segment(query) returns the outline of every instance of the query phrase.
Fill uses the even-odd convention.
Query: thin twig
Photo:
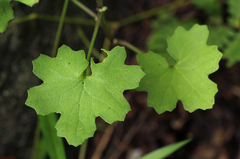
[[[90,41],[89,41],[81,27],[78,27],[77,29],[77,33],[86,47],[89,48],[90,44]],[[92,55],[95,56],[101,63],[105,57],[103,56],[105,55],[103,55],[94,47],[93,46]]]
[[[92,51],[94,43],[95,43],[95,40],[97,35],[101,20],[102,14],[102,12],[99,12],[96,24],[94,30],[91,41],[87,55],[87,61],[89,61],[91,56]]]
[[[59,22],[60,18],[60,16],[47,15],[35,13],[30,13],[32,14],[29,14],[23,17],[19,18],[17,18],[13,20],[8,23],[8,27],[10,27],[26,22],[33,20],[39,19],[42,20],[57,22]],[[87,19],[83,18],[69,17],[65,17],[64,22],[65,23],[77,24],[86,25],[94,26],[95,24],[95,20]]]
[[[142,54],[145,52],[143,52],[139,49],[130,43],[124,40],[122,40],[114,39],[114,44],[116,44],[124,46],[136,53],[138,54]]]
[[[52,53],[52,55],[50,56],[55,57],[56,55],[56,54],[60,38],[62,30],[63,24],[67,9],[69,0],[65,0],[64,3],[64,4],[61,16],[58,27],[57,32],[55,39],[53,48]]]
[[[102,153],[107,145],[114,130],[117,124],[116,122],[108,126],[99,143],[91,159],[100,159],[102,155]]]
[[[96,13],[95,13],[90,9],[80,2],[76,0],[71,0],[72,2],[84,11],[88,14],[95,19],[98,17]]]
[[[87,138],[83,143],[80,148],[79,155],[78,159],[85,159],[86,152],[87,148],[88,140]]]
[[[118,159],[123,151],[125,150],[127,146],[130,142],[135,134],[138,132],[147,116],[151,109],[146,109],[148,110],[143,110],[141,114],[139,115],[137,119],[133,125],[129,130],[123,139],[118,148],[120,149],[116,149],[110,157],[109,159]]]

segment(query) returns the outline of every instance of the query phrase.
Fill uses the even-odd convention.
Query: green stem
[[[60,37],[62,30],[64,20],[66,13],[67,8],[69,1],[70,0],[65,0],[62,12],[59,23],[57,33],[55,39],[53,48],[52,53],[52,57],[55,57],[56,55],[57,50],[60,38]]]
[[[78,159],[85,159],[85,156],[87,148],[88,139],[86,139],[83,143],[80,148],[79,156]]]
[[[140,54],[145,53],[143,52],[139,49],[130,43],[126,41],[122,40],[114,39],[114,44],[118,44],[126,47],[134,52],[138,54]],[[161,54],[161,56],[165,58],[170,67],[172,67],[176,64],[176,60],[168,53],[164,53],[166,54]]]
[[[89,48],[90,44],[90,42],[84,33],[84,32],[80,26],[78,29],[77,27],[77,32],[82,41],[87,48]],[[92,55],[96,57],[100,62],[103,61],[104,57],[98,50],[97,52],[97,49],[93,47],[92,54]]]
[[[113,29],[108,26],[110,26],[108,22],[106,21],[105,17],[105,13],[101,13],[103,14],[102,17],[101,24],[103,25],[101,25],[106,35],[109,39],[113,40],[114,36],[112,30]]]
[[[118,44],[126,47],[134,52],[138,54],[141,54],[145,52],[143,52],[139,49],[128,42],[127,41],[114,39],[114,44]]]
[[[109,50],[111,45],[111,40],[107,37],[105,37],[103,44],[102,49]],[[105,57],[105,56],[104,55],[104,57]]]
[[[13,20],[8,23],[8,27],[11,27],[25,22],[33,20],[38,18],[38,14],[36,13],[32,13],[28,15],[20,18],[16,19]]]
[[[59,16],[45,15],[36,13],[32,13],[28,15],[20,18],[16,19],[13,20],[8,23],[8,27],[11,27],[25,22],[33,20],[38,19],[49,21],[59,22],[60,18]],[[66,17],[64,19],[65,24],[66,23],[79,24],[86,25],[90,25],[94,26],[95,25],[95,21],[93,20],[82,18]]]
[[[163,54],[160,54],[161,56],[165,58],[167,62],[170,67],[172,67],[178,62],[167,52]]]
[[[47,115],[46,116],[38,115],[38,117],[40,128],[42,132],[42,141],[45,142],[45,149],[47,152],[50,159],[66,159],[66,156],[63,142],[62,138],[58,137],[57,135],[57,131],[55,128],[55,126],[57,122],[57,115],[54,113]]]
[[[94,30],[91,41],[88,52],[87,57],[87,61],[90,61],[91,54],[93,47],[97,34],[99,27],[102,15],[102,12],[99,12],[96,24]]]
[[[102,8],[103,6],[103,0],[96,0],[97,6],[98,8]]]
[[[104,31],[106,36],[111,40],[113,40],[114,36],[111,28],[110,27],[109,23],[107,22],[105,16],[105,12],[103,12],[102,15],[101,22],[101,26]],[[103,8],[107,9],[107,7],[103,7],[103,0],[96,0],[97,8],[99,9]]]
[[[104,12],[102,8],[100,9],[98,9],[98,16],[96,24],[94,28],[94,30],[91,41],[87,55],[87,60],[89,63],[89,64],[86,70],[84,71],[83,76],[84,77],[89,76],[91,74],[90,63],[90,59],[92,51],[94,44],[97,34],[100,24],[102,15],[103,11]]]
[[[90,9],[80,2],[76,0],[71,0],[73,3],[83,10],[88,14],[95,19],[98,18],[97,14],[96,14]]]

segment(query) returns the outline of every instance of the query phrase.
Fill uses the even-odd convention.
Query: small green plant
[[[212,44],[217,44],[225,53],[223,57],[227,58],[230,66],[239,60],[237,54],[232,55],[233,51],[240,50],[238,43],[240,34],[235,35],[233,29],[231,29],[230,24],[235,24],[239,21],[240,17],[236,12],[235,4],[237,0],[230,0],[229,3],[231,15],[229,21],[229,26],[222,26],[217,29],[210,25],[209,29],[212,31],[208,40],[209,32],[207,26],[195,24],[196,20],[191,20],[184,24],[169,14],[162,13],[156,21],[154,25],[154,30],[149,40],[148,47],[151,51],[144,53],[128,43],[115,40],[110,28],[116,25],[110,25],[103,17],[107,8],[103,6],[101,0],[97,0],[98,14],[88,10],[84,5],[77,1],[72,1],[79,6],[85,11],[95,18],[96,23],[87,55],[83,50],[74,51],[69,47],[64,45],[59,48],[55,57],[57,47],[68,3],[68,0],[65,0],[65,2],[60,20],[53,51],[52,58],[41,54],[37,59],[33,61],[33,73],[43,81],[41,85],[31,88],[28,92],[27,105],[35,109],[38,115],[46,115],[51,114],[51,116],[39,116],[39,124],[43,134],[43,138],[41,143],[39,143],[43,159],[47,154],[52,158],[65,158],[64,148],[61,139],[53,136],[57,133],[59,137],[65,137],[68,143],[75,146],[83,144],[86,139],[93,136],[96,129],[95,118],[100,117],[110,124],[116,121],[123,121],[126,115],[131,109],[129,104],[123,95],[123,91],[136,88],[137,91],[144,91],[148,92],[147,105],[154,108],[159,115],[166,111],[171,111],[176,107],[176,103],[181,100],[185,109],[190,112],[200,109],[204,110],[212,108],[214,101],[214,97],[217,92],[217,85],[209,79],[208,75],[216,71],[222,55],[217,46]],[[94,43],[100,23],[105,30],[109,40],[125,46],[133,50],[138,53],[137,58],[139,66],[135,65],[128,66],[124,64],[126,53],[124,47],[116,46],[111,49],[101,49],[108,55],[104,59],[102,54],[96,56],[101,63],[95,63],[91,57]],[[5,31],[8,25],[8,21],[14,18],[12,10],[10,6],[10,0],[1,0],[0,5],[0,32]],[[142,157],[142,159],[159,158],[163,158],[170,154],[191,140],[186,140]],[[205,9],[208,14],[215,17],[220,15],[220,7],[214,5],[217,0],[210,1],[193,1],[200,9]],[[30,6],[38,2],[35,0],[20,0],[18,1]],[[219,32],[223,34],[223,37],[216,41],[214,39]],[[50,113],[58,113],[61,115],[57,122],[56,116]],[[127,19],[125,23],[122,21],[116,24],[128,24]],[[164,24],[159,27],[158,19]],[[234,41],[230,42],[229,37],[234,37]],[[54,142],[47,143],[50,137]],[[177,26],[183,24],[187,29]],[[56,124],[57,132],[52,127]],[[44,149],[47,144],[48,147]]]
[[[33,72],[44,81],[43,85],[32,88],[28,91],[29,95],[26,104],[34,108],[39,115],[46,115],[54,112],[61,113],[61,116],[56,126],[58,132],[58,136],[65,137],[69,144],[76,146],[83,143],[87,138],[92,137],[96,129],[95,122],[95,118],[99,116],[109,123],[112,123],[118,120],[123,121],[127,112],[131,109],[123,95],[123,91],[129,89],[133,89],[137,87],[140,80],[144,75],[144,74],[139,66],[127,66],[123,64],[126,57],[125,51],[123,47],[116,47],[110,51],[105,51],[108,55],[104,62],[96,64],[91,59],[91,76],[87,76],[84,71],[87,69],[89,64],[85,58],[84,50],[75,52],[65,45],[58,50],[58,54],[56,58],[52,58],[42,55],[32,63],[34,67]]]

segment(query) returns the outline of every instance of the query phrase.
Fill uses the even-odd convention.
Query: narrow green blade
[[[46,141],[47,140],[41,139],[38,144],[38,151],[36,152],[38,152],[36,157],[33,159],[46,159],[48,153],[47,152],[47,147],[46,149],[47,145]]]
[[[186,140],[172,144],[166,146],[153,151],[147,154],[140,158],[141,159],[162,159],[168,156],[176,151],[191,141],[191,139],[188,139]]]
[[[66,157],[63,143],[62,138],[61,138],[57,136],[57,132],[55,128],[55,123],[56,125],[57,119],[56,114],[48,114],[50,115],[42,116],[38,116],[40,128],[41,128],[43,134],[43,138],[46,145],[46,149],[50,158],[51,159],[66,159]]]

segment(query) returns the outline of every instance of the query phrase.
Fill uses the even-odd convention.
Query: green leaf
[[[240,44],[239,46],[240,38],[240,33],[237,33],[235,36],[234,40],[230,43],[229,44],[225,50],[223,55],[223,59],[224,58],[228,60],[227,63],[227,67],[229,67],[233,66],[236,62],[240,61]]]
[[[191,141],[191,139],[188,139],[180,142],[174,143],[158,149],[147,154],[140,158],[141,159],[165,159],[163,158],[167,157],[185,145]]]
[[[209,81],[208,75],[218,69],[218,63],[221,58],[222,54],[218,51],[217,46],[207,46],[206,43],[208,35],[208,31],[206,26],[201,26],[196,24],[188,31],[181,27],[177,28],[173,36],[167,40],[168,46],[168,53],[176,62],[172,67],[168,65],[165,58],[158,54],[151,52],[151,51],[146,54],[141,54],[137,55],[137,60],[146,74],[142,80],[141,80],[139,88],[136,90],[148,92],[148,106],[154,107],[157,112],[160,113],[167,111],[172,111],[176,106],[177,101],[181,100],[185,109],[191,112],[197,109],[208,109],[212,107],[214,103],[214,97],[217,91],[217,85],[210,80]]]
[[[35,4],[39,2],[39,0],[16,0],[14,1],[18,1],[22,3],[31,7]]]
[[[8,21],[13,19],[14,18],[13,11],[10,5],[10,1],[12,0],[0,0],[0,33],[4,32],[6,29],[8,25]]]
[[[96,64],[91,59],[91,65],[92,75],[82,79],[81,75],[88,65],[88,63],[85,59],[85,55],[84,51],[72,51],[68,46],[63,46],[58,50],[58,54],[56,58],[51,58],[42,54],[38,59],[33,61],[33,73],[45,82],[42,85],[31,88],[28,92],[28,98],[26,102],[27,105],[34,108],[38,114],[45,115],[54,112],[61,113],[61,116],[56,125],[58,136],[65,137],[69,144],[76,146],[84,142],[85,139],[93,136],[95,129],[96,131],[95,118],[98,116],[102,117],[106,122],[111,123],[115,121],[123,121],[127,112],[131,109],[123,94],[124,90],[137,88],[140,80],[144,75],[144,74],[139,66],[127,66],[123,64],[126,57],[126,53],[123,47],[116,47],[110,51],[103,50],[109,55],[102,63]]]

